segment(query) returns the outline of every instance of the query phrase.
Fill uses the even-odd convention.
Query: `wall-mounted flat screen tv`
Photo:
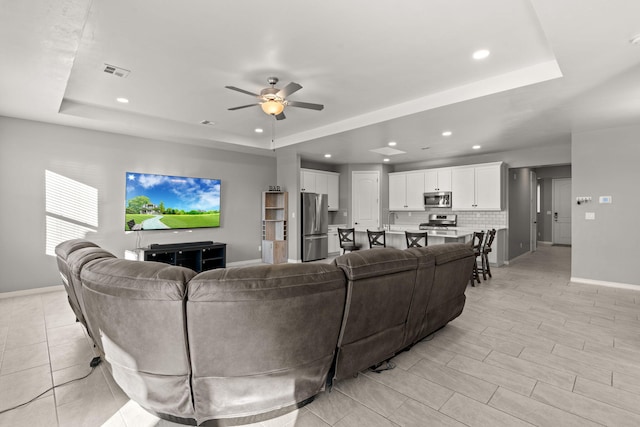
[[[220,193],[221,181],[217,179],[211,179],[126,172],[126,187],[125,230],[166,230],[220,227]]]

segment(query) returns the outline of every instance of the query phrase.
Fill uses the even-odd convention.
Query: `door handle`
[[[554,219],[557,223],[558,219],[558,214],[556,211],[554,214]]]

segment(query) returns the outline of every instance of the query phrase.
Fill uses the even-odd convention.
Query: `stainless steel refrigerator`
[[[327,194],[306,193],[301,193],[302,251],[302,262],[328,258],[328,198]]]

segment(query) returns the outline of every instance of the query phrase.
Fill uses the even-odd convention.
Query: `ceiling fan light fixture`
[[[261,107],[264,112],[269,115],[278,115],[283,112],[284,108],[284,104],[283,103],[276,100],[269,100],[262,103],[261,102]]]

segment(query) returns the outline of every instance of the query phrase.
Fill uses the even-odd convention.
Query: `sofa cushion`
[[[405,328],[411,305],[416,280],[417,258],[407,251],[391,248],[380,248],[349,253],[335,259],[334,263],[342,269],[348,279],[348,296],[340,339],[338,343],[339,352],[336,365],[335,379],[347,378],[361,370],[384,360],[392,356],[403,347]]]
[[[330,264],[279,264],[214,270],[200,273],[189,282],[187,309],[187,323],[192,364],[194,401],[199,422],[216,418],[237,418],[276,410],[312,397],[323,389],[334,356],[344,309],[346,294],[346,280],[341,270]]]
[[[439,245],[435,245],[427,247],[427,251],[435,256],[435,261],[436,265],[441,265],[473,255],[473,251],[469,245],[464,243],[447,243]]]
[[[102,258],[115,258],[115,256],[109,252],[88,241],[80,239],[75,239],[70,241],[64,242],[57,246],[55,250],[58,267],[64,285],[68,295],[68,300],[77,320],[86,327],[89,334],[93,339],[93,333],[86,321],[85,310],[82,293],[80,277],[80,269],[87,263],[95,259]]]
[[[88,322],[96,332],[95,338],[103,349],[106,360],[110,365],[114,379],[133,400],[157,413],[178,418],[192,418],[194,413],[191,395],[190,376],[191,371],[187,344],[184,302],[188,280],[197,274],[190,269],[154,262],[144,262],[119,259],[97,259],[87,263],[81,271],[82,289]]]
[[[352,252],[335,258],[333,263],[342,269],[348,280],[358,280],[366,278],[380,276],[410,270],[415,270],[417,266],[417,262],[416,257],[402,250],[391,248],[378,248],[369,250],[363,250],[356,252]]]
[[[437,247],[446,245],[434,245],[434,246],[415,248],[410,248],[406,250],[417,258],[418,265],[416,273],[416,281],[413,296],[405,330],[405,336],[403,348],[413,344],[417,341],[422,330],[425,319],[428,303],[431,297],[432,290],[434,283],[436,264],[436,258],[434,251],[444,255],[443,249],[438,250]]]
[[[465,293],[475,259],[473,250],[469,245],[460,243],[449,243],[451,244],[435,245],[429,248],[434,254],[436,258],[436,266],[434,276],[434,283],[428,304],[422,330],[418,335],[418,339],[425,337],[439,329],[458,316],[462,311],[466,300]]]
[[[87,247],[100,247],[94,243],[84,239],[72,239],[63,242],[59,244],[55,247],[55,253],[57,257],[63,260],[67,259],[69,254],[79,249]]]

